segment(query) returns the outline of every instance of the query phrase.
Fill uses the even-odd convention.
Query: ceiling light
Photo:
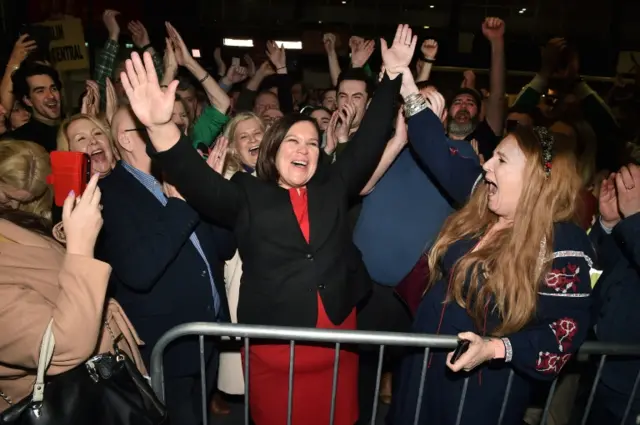
[[[294,50],[300,50],[304,47],[303,46],[301,41],[280,41],[276,40],[275,43],[278,47],[284,47],[285,49]]]
[[[430,6],[428,7],[432,9],[436,7],[434,5],[430,5]]]
[[[252,39],[240,39],[224,38],[223,40],[223,44],[224,46],[233,47],[254,47],[254,44]]]

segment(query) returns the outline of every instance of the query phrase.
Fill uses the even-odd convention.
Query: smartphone
[[[240,59],[236,57],[233,57],[232,60],[231,65],[232,67],[236,67],[240,66]]]
[[[201,53],[199,49],[192,49],[191,53],[194,58],[201,58]]]
[[[466,340],[458,340],[458,345],[454,352],[451,360],[451,364],[455,364],[460,357],[468,350],[470,343],[470,341]]]
[[[77,196],[81,195],[84,191],[91,177],[91,162],[90,158],[87,154],[79,152],[57,151],[53,151],[50,155],[52,173],[47,178],[47,183],[53,185],[54,191],[55,205],[61,207],[70,192],[74,191]]]
[[[49,53],[50,44],[53,37],[51,29],[45,26],[30,24],[22,24],[18,35],[21,36],[28,33],[29,37],[25,40],[30,41],[32,40],[36,42],[37,49],[28,56],[31,60],[48,61],[50,60]]]

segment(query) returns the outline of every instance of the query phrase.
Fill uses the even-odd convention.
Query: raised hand
[[[438,45],[437,40],[429,39],[424,41],[421,47],[421,52],[425,59],[435,60],[438,50]]]
[[[401,24],[398,27],[391,47],[388,47],[386,40],[381,39],[382,59],[387,73],[390,77],[394,77],[398,74],[402,73],[409,65],[413,56],[417,43],[417,36],[413,36],[410,26]]]
[[[86,80],[86,94],[83,96],[81,109],[81,113],[95,117],[97,117],[99,113],[100,97],[100,93],[98,84],[92,80]]]
[[[247,68],[239,66],[232,65],[227,72],[226,77],[230,83],[235,84],[239,83],[245,80],[248,76],[248,72]]]
[[[328,54],[335,53],[337,38],[336,40],[336,35],[332,33],[327,33],[323,35],[323,42],[325,49]]]
[[[227,67],[223,59],[222,58],[221,49],[222,48],[218,47],[214,50],[214,61],[217,67],[218,71],[218,75],[222,76],[226,75]]]
[[[365,42],[364,38],[357,36],[351,36],[349,40],[349,47],[351,52],[353,53],[360,46]]]
[[[185,43],[180,35],[177,31],[169,22],[165,22],[165,26],[170,39],[172,44],[174,48],[176,58],[178,65],[183,66],[187,66],[190,62],[194,60],[189,51]]]
[[[209,166],[220,175],[223,175],[226,158],[228,151],[229,140],[225,136],[220,136],[217,140],[206,161]]]
[[[258,74],[264,78],[274,74],[275,72],[272,65],[271,65],[270,61],[266,60],[268,61],[263,62],[256,72],[256,74]]]
[[[372,40],[368,40],[363,43],[357,46],[355,50],[352,51],[351,63],[353,68],[362,68],[368,61],[375,49],[375,42]]]
[[[252,77],[256,74],[257,70],[255,63],[249,54],[244,54],[243,58],[247,64],[247,68],[248,76]]]
[[[286,54],[284,46],[278,47],[275,41],[268,41],[266,45],[266,54],[269,59],[277,71],[286,68]]]
[[[143,53],[144,63],[135,51],[125,64],[126,72],[121,72],[121,80],[133,111],[141,123],[148,128],[158,127],[170,122],[172,115],[178,81],[174,80],[169,84],[167,89],[163,91],[158,82],[157,75],[150,52]]]
[[[100,203],[101,197],[101,192],[97,185],[99,178],[99,174],[94,174],[90,180],[81,197],[72,192],[68,196],[63,203],[62,215],[64,230],[68,253],[73,254],[93,257],[95,244],[103,222]]]
[[[476,80],[476,76],[473,70],[465,70],[463,74],[463,81],[461,87],[464,88],[468,88],[475,89]]]
[[[337,147],[338,141],[336,134],[339,118],[339,111],[335,110],[333,113],[325,132],[325,145],[324,149],[327,154],[332,155],[335,151]]]
[[[602,181],[599,196],[599,210],[602,223],[607,228],[611,229],[617,225],[621,218],[618,208],[618,199],[616,191],[616,173],[611,173],[610,176]]]
[[[482,31],[485,37],[491,42],[502,40],[504,36],[505,28],[505,24],[503,20],[499,18],[493,17],[489,17],[485,19],[482,25]]]
[[[102,18],[106,28],[107,28],[109,35],[112,40],[117,41],[120,33],[120,27],[118,23],[116,17],[121,13],[112,9],[108,9],[104,11]]]
[[[344,104],[337,112],[338,114],[339,125],[335,131],[335,135],[339,143],[344,143],[348,141],[351,128],[354,120],[357,114],[357,109],[351,103]]]
[[[113,117],[117,111],[119,106],[118,97],[115,88],[112,83],[110,78],[108,76],[106,79],[106,88],[105,92],[106,98],[106,108],[105,113],[107,122],[111,125]]]
[[[150,39],[147,31],[144,25],[139,21],[135,20],[128,23],[128,29],[132,35],[132,39],[136,47],[140,49],[150,44]]]
[[[640,212],[640,167],[634,164],[630,164],[622,167],[616,175],[616,186],[618,202],[618,207],[622,217],[627,218]]]
[[[18,68],[22,63],[28,56],[31,52],[37,49],[36,41],[32,40],[26,41],[29,36],[28,34],[22,34],[15,43],[8,62],[8,66]]]
[[[173,44],[169,38],[165,38],[166,45],[163,59],[163,63],[165,74],[169,74],[175,76],[177,72],[178,68],[178,64],[175,51]]]

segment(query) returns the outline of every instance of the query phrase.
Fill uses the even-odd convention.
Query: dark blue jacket
[[[612,234],[607,234],[598,222],[593,226],[590,236],[596,250],[599,268],[604,271],[594,288],[593,295],[594,300],[593,319],[597,341],[624,344],[640,344],[640,214],[635,214],[620,222],[613,230]],[[629,395],[640,368],[640,359],[609,356],[602,371],[601,384],[621,394]],[[640,400],[640,391],[635,396]]]
[[[223,274],[223,262],[232,256],[235,250],[232,235],[228,232],[201,221],[200,217],[185,201],[170,199],[165,207],[134,176],[118,164],[110,175],[102,179],[99,184],[102,191],[102,199],[104,223],[96,249],[97,257],[113,267],[109,289],[110,293],[121,305],[145,344],[140,350],[147,365],[154,345],[165,332],[180,324],[199,321],[212,322],[229,318]],[[199,370],[197,337],[182,340],[168,349],[165,354],[165,375],[180,376],[194,374]],[[212,289],[205,263],[189,239],[194,229],[214,274],[214,280],[221,302],[221,311],[218,317],[214,311]],[[213,347],[208,344],[208,352]]]

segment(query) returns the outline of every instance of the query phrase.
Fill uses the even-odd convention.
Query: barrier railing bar
[[[249,338],[255,339],[299,341],[351,344],[404,346],[441,349],[454,349],[457,345],[457,337],[449,336],[383,332],[332,330],[308,328],[282,327],[201,322],[195,322],[177,326],[165,333],[158,341],[153,349],[150,368],[153,388],[162,402],[165,398],[164,389],[164,378],[163,355],[165,350],[170,343],[181,337],[191,335],[212,336],[225,336],[237,338],[245,338],[245,347]],[[617,344],[597,342],[585,342],[579,351],[580,355],[596,354],[601,355],[623,355],[636,356],[640,355],[640,345]],[[246,358],[248,363],[248,350],[246,350]]]
[[[586,425],[590,412],[591,407],[594,399],[597,386],[598,382],[599,382],[603,367],[606,360],[607,355],[602,355],[599,364],[595,378],[589,395],[588,400],[582,420],[580,425]]]
[[[372,412],[372,418],[371,423],[375,425],[377,417],[379,394],[380,390],[383,364],[385,346],[380,344],[377,371],[377,376],[374,393],[374,398]]]
[[[200,367],[201,398],[202,408],[203,425],[208,425],[207,391],[206,378],[206,370],[204,354],[205,353],[204,346],[204,336],[199,334]]]
[[[427,335],[423,334],[365,331],[336,330],[290,327],[276,327],[256,325],[229,324],[201,322],[196,322],[176,326],[161,337],[154,348],[154,352],[162,352],[168,344],[177,338],[188,335],[223,336],[242,338],[288,340],[293,338],[297,341],[326,342],[333,344],[337,342],[346,344],[385,345],[423,347],[443,349],[453,349],[458,345],[456,336]],[[584,343],[578,353],[583,354],[629,355],[634,356],[640,355],[640,345],[618,344],[589,341]]]
[[[628,415],[630,414],[630,412],[640,381],[640,370],[639,370],[630,395],[629,400],[625,409],[625,412],[621,422],[620,421],[620,425],[624,425],[626,423]]]
[[[507,383],[505,390],[505,394],[501,408],[499,417],[497,425],[502,425],[506,411],[506,408],[512,384],[514,377],[514,373],[513,369],[511,369],[509,375]]]
[[[288,392],[287,415],[287,425],[292,425],[292,418],[293,396],[294,375],[295,353],[295,340],[290,340],[290,350],[289,363]]]
[[[249,396],[249,387],[250,383],[249,364],[250,364],[249,360],[250,338],[244,338],[244,354],[245,352],[244,361],[244,376],[245,386],[244,401],[245,421],[245,425],[250,425],[250,419]]]
[[[467,376],[464,380],[462,392],[460,399],[457,416],[456,423],[456,425],[460,425],[461,423],[464,406],[465,400],[469,382],[469,377]]]
[[[555,378],[552,383],[546,400],[542,416],[540,425],[546,425],[547,423],[550,408],[557,384],[559,378]]]
[[[335,347],[334,366],[333,374],[332,391],[331,405],[330,412],[330,420],[329,424],[332,425],[334,424],[334,421],[336,402],[337,385],[338,379],[338,375],[340,352],[340,343],[336,343]]]
[[[429,358],[430,348],[426,346],[424,354],[421,368],[421,372],[418,391],[418,397],[416,405],[416,409],[414,419],[414,425],[418,425],[421,411],[421,406],[423,398],[424,390],[424,386],[426,378],[426,373],[428,366],[429,362]]]

